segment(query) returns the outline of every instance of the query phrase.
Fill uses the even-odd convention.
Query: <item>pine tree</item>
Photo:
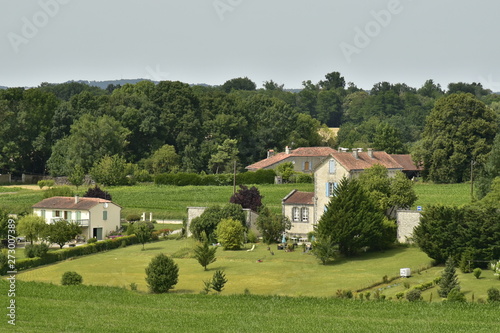
[[[223,271],[219,270],[217,270],[214,274],[212,280],[212,289],[220,293],[222,291],[227,280]]]
[[[452,257],[449,257],[446,262],[444,271],[443,271],[441,279],[439,283],[439,288],[438,293],[441,297],[446,298],[452,289],[460,290],[460,286],[459,284],[454,261]]]
[[[216,254],[217,247],[213,247],[211,248],[210,249],[208,239],[200,244],[197,245],[194,250],[194,255],[198,262],[203,266],[205,271],[207,270],[207,266],[212,263],[216,261],[215,252]]]

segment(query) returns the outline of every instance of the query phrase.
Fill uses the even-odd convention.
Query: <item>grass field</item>
[[[184,219],[187,214],[187,206],[208,206],[227,203],[233,192],[233,186],[188,186],[184,187],[168,186],[143,185],[112,187],[106,189],[111,193],[115,202],[122,206],[122,217],[132,214],[139,214],[152,212],[155,219]],[[419,198],[412,208],[419,206],[425,207],[433,204],[454,205],[461,205],[470,202],[470,189],[468,184],[432,184],[416,182],[414,188]],[[24,189],[16,187],[0,187],[0,208],[4,209],[11,213],[30,212],[32,205],[41,200],[43,195],[41,191]],[[281,212],[281,201],[291,190],[296,189],[303,191],[314,191],[313,184],[284,184],[282,185],[257,185],[258,189],[264,197],[263,202],[277,213]],[[85,190],[79,190],[81,195]]]
[[[8,318],[4,315],[0,327],[1,332],[170,332],[215,332],[352,332],[361,333],[384,332],[432,332],[449,333],[466,332],[497,332],[499,306],[494,304],[455,304],[451,303],[403,302],[346,300],[324,297],[319,298],[242,295],[221,296],[217,295],[193,295],[172,293],[159,295],[137,293],[123,288],[92,286],[60,286],[42,283],[18,281],[16,287],[16,327],[7,323]],[[4,313],[9,300],[6,293],[0,293],[0,300]],[[0,290],[8,290],[7,280],[1,279]]]

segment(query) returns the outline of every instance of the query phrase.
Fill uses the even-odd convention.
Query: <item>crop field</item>
[[[43,283],[17,281],[16,300],[16,326],[9,325],[5,316],[0,325],[0,331],[7,332],[149,332],[288,332],[355,332],[359,333],[384,332],[388,333],[413,332],[451,332],[497,332],[499,306],[494,304],[481,304],[473,303],[461,304],[445,303],[346,300],[327,297],[294,297],[247,295],[195,295],[172,293],[156,295],[130,291],[123,288],[94,286],[61,286]],[[8,304],[7,294],[0,294],[0,304]],[[1,279],[0,284],[1,291],[8,288],[7,280]]]

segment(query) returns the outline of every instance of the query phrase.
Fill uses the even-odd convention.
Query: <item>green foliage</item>
[[[220,293],[223,289],[227,281],[224,271],[220,270],[217,270],[214,274],[212,278],[211,287],[214,290]]]
[[[241,77],[237,78],[234,78],[227,81],[221,86],[222,90],[228,93],[234,90],[249,90],[251,91],[256,89],[256,84],[247,77]]]
[[[72,271],[67,271],[62,275],[61,282],[62,285],[78,285],[82,284],[83,280],[82,276],[76,272]]]
[[[406,299],[410,302],[414,302],[422,300],[421,291],[417,289],[413,289],[406,292]]]
[[[500,135],[496,134],[490,153],[487,158],[485,163],[476,166],[474,170],[479,170],[479,176],[477,180],[474,184],[476,189],[477,189],[476,193],[478,198],[481,199],[486,195],[492,190],[492,184],[494,179],[500,176]]]
[[[144,244],[152,239],[152,232],[154,227],[152,228],[145,222],[137,222],[133,224],[133,231],[136,236],[138,240],[142,245],[142,250],[144,250]]]
[[[129,183],[127,176],[128,172],[127,164],[124,158],[118,155],[108,156],[110,155],[104,155],[101,159],[97,161],[91,169],[90,173],[93,179],[97,183],[102,184],[108,186],[125,185]]]
[[[44,231],[44,237],[49,243],[53,243],[58,244],[61,248],[69,241],[73,239],[78,235],[81,234],[82,230],[79,224],[75,222],[71,222],[64,220],[59,220],[47,225]]]
[[[77,164],[68,176],[68,181],[78,189],[79,186],[83,185],[83,184],[85,177],[85,171],[81,165]]]
[[[448,293],[446,301],[451,302],[466,302],[465,294],[460,291],[460,288],[454,288]]]
[[[200,241],[204,241],[204,237],[206,236],[210,242],[214,242],[217,238],[215,231],[222,219],[232,219],[240,222],[241,226],[245,226],[245,216],[239,205],[231,204],[229,203],[221,207],[217,205],[216,206],[208,207],[200,216],[195,218],[191,221],[190,228],[194,238]]]
[[[154,293],[166,293],[176,285],[178,281],[178,265],[169,257],[163,254],[159,254],[153,258],[150,263],[146,269],[146,280],[150,289]]]
[[[44,257],[48,251],[49,249],[48,245],[44,243],[40,243],[42,244],[26,244],[24,251],[26,257],[29,258],[40,257]]]
[[[439,288],[438,293],[442,298],[447,298],[449,293],[454,289],[460,291],[460,286],[458,281],[458,277],[456,273],[455,264],[453,258],[449,257],[446,262],[445,268],[441,276],[442,278],[439,283]]]
[[[384,151],[390,154],[403,154],[407,152],[403,144],[402,140],[402,136],[399,130],[395,127],[388,123],[380,123],[376,128],[373,147],[375,150]]]
[[[41,180],[37,182],[37,185],[41,188],[39,189],[43,189],[43,187],[47,187],[50,188],[54,186],[55,182],[54,180]]]
[[[224,173],[231,173],[234,169],[234,165],[238,160],[238,156],[239,151],[237,147],[238,141],[234,139],[226,139],[222,144],[217,146],[217,150],[210,158],[208,165],[209,170],[216,175],[220,172]]]
[[[194,249],[194,255],[199,264],[204,267],[204,270],[207,270],[207,266],[212,263],[216,261],[216,256],[215,256],[217,249],[217,247],[210,247],[208,241],[204,241],[204,242],[197,244]]]
[[[244,241],[244,235],[245,229],[240,221],[235,220],[231,219],[222,219],[218,225],[216,231],[216,235],[219,242],[221,243],[225,250],[239,250]]]
[[[142,218],[137,214],[130,214],[126,216],[126,221],[131,222],[132,222],[132,223],[140,220]]]
[[[8,231],[12,228],[9,228],[9,221],[11,218],[8,213],[4,210],[0,208],[0,239],[7,239],[9,234],[13,235],[12,234],[12,232]],[[18,232],[18,230],[14,229],[11,230],[13,230]],[[16,236],[15,233],[14,236]]]
[[[291,223],[288,217],[273,213],[268,207],[262,206],[259,212],[259,216],[257,217],[256,224],[257,228],[260,232],[263,238],[263,240],[266,244],[270,244],[274,242],[278,242],[285,231],[291,229]]]
[[[338,245],[340,253],[349,256],[354,254],[359,251],[362,247],[377,247],[381,246],[381,242],[384,238],[382,231],[384,216],[366,191],[356,179],[351,179],[343,178],[335,189],[332,197],[326,211],[322,216],[318,223],[316,231],[319,239],[331,237],[331,240]]]
[[[97,242],[97,238],[93,237],[95,238],[91,238],[87,240],[87,244],[92,244]]]
[[[70,187],[68,186],[58,186],[45,190],[43,193],[43,198],[48,198],[58,196],[63,196],[70,197],[74,195],[74,193]]]
[[[154,176],[154,183],[157,185],[164,185],[187,186],[191,185],[202,186],[218,186],[233,185],[234,178],[234,174],[210,174],[180,173],[171,174],[162,173]],[[240,173],[236,175],[236,184],[274,184],[274,178],[276,174],[274,170],[256,170],[258,171]]]
[[[470,178],[470,166],[472,161],[484,163],[492,147],[494,138],[498,130],[498,126],[494,112],[483,103],[470,94],[459,93],[449,95],[438,100],[426,121],[425,129],[422,135],[422,149],[416,153],[416,158],[423,161],[425,166],[423,176],[435,182],[446,183],[453,183],[462,182]]]
[[[258,238],[256,234],[253,230],[248,230],[247,235],[247,242],[252,243],[257,243],[258,239]]]
[[[476,268],[473,270],[473,274],[476,279],[480,279],[480,277],[482,273],[482,272],[481,268]]]
[[[286,162],[278,165],[275,169],[277,175],[282,177],[283,181],[288,182],[294,174],[294,166],[292,162]]]
[[[490,208],[484,208],[472,205],[470,206],[460,207],[430,206],[424,211],[419,225],[414,229],[414,238],[417,244],[422,250],[439,263],[443,262],[450,256],[458,258],[462,258],[462,268],[468,267],[468,260],[491,260],[497,257],[500,253],[500,222],[500,214],[496,209]]]
[[[166,144],[161,147],[153,153],[151,157],[147,161],[147,168],[149,172],[155,174],[166,173],[174,171],[178,169],[180,161],[180,156],[176,152],[174,146]]]
[[[313,243],[313,252],[316,257],[320,260],[323,265],[325,265],[329,262],[336,257],[336,248],[335,243],[330,235],[326,237],[320,237],[317,241]]]
[[[44,218],[36,215],[28,215],[23,217],[18,221],[17,226],[17,234],[26,236],[26,240],[33,244],[33,242],[38,240],[44,233],[47,227],[47,225]]]
[[[500,260],[497,261],[490,264],[491,268],[493,271],[495,276],[500,280]]]
[[[493,288],[488,289],[487,293],[488,295],[487,301],[491,303],[500,302],[500,290],[497,288],[491,287]]]

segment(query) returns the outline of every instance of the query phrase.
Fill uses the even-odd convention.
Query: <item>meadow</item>
[[[335,299],[328,297],[294,297],[247,295],[232,295],[228,296],[172,293],[157,295],[139,293],[117,287],[83,286],[60,286],[36,282],[18,281],[16,297],[16,326],[8,325],[6,315],[0,325],[0,330],[4,332],[152,332],[253,332],[355,332],[359,333],[378,332],[394,333],[407,332],[498,332],[499,305],[470,303],[465,304],[414,302],[386,302]],[[8,304],[7,294],[0,294],[0,304]],[[0,290],[8,289],[7,281],[1,279]]]

